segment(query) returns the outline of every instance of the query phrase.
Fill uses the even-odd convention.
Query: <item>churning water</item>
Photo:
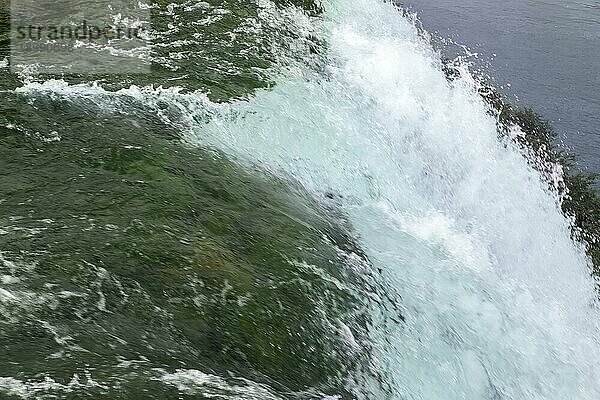
[[[510,0],[501,2],[490,0],[403,0],[402,4],[419,13],[419,18],[428,31],[438,33],[446,44],[441,46],[452,52],[461,51],[447,41],[448,37],[461,46],[468,45],[470,54],[477,54],[476,64],[484,69],[507,93],[516,95],[523,105],[532,107],[550,121],[557,130],[565,144],[577,154],[582,167],[592,172],[600,172],[600,138],[597,118],[600,108],[600,97],[597,90],[597,84],[600,80],[600,30],[600,4],[593,0],[532,0],[528,1]]]
[[[36,167],[18,175],[2,193],[4,247],[0,310],[3,340],[23,340],[18,346],[4,345],[10,357],[0,369],[0,393],[19,398],[223,398],[256,399],[280,398],[445,399],[600,399],[600,324],[593,281],[583,247],[570,238],[570,227],[548,186],[513,144],[498,139],[496,122],[467,75],[449,83],[435,51],[393,4],[372,0],[327,0],[318,15],[260,0],[257,18],[279,35],[274,64],[264,71],[269,88],[217,104],[203,91],[132,86],[112,92],[97,84],[52,80],[26,82],[9,95],[22,107],[6,116],[8,129],[30,135],[50,123],[52,136],[38,131],[40,156],[12,135],[9,143],[28,160],[45,157]],[[51,184],[50,193],[73,190],[75,200],[41,205],[34,187],[19,193],[17,185],[27,186],[32,174],[65,181]],[[68,143],[75,166],[62,175],[51,165],[66,158],[46,146]],[[47,113],[38,126],[28,129],[25,116]],[[308,41],[313,52],[308,61],[296,58]],[[66,114],[66,122],[51,120],[56,110]],[[158,135],[176,137],[155,144]]]

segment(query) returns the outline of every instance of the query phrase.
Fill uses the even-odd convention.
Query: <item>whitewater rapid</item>
[[[548,186],[515,147],[498,139],[496,122],[469,79],[446,80],[437,53],[393,4],[374,0],[326,1],[323,20],[307,20],[299,14],[291,14],[307,36],[316,32],[326,44],[312,67],[292,66],[277,75],[274,88],[260,91],[250,99],[226,104],[212,104],[204,95],[130,88],[117,93],[153,102],[168,102],[187,117],[186,139],[190,144],[215,147],[242,163],[257,164],[292,177],[314,192],[334,192],[374,267],[403,299],[403,322],[382,322],[373,338],[376,363],[388,380],[396,399],[451,400],[600,399],[600,328],[594,286],[583,247],[571,240],[569,224]],[[49,83],[28,85],[22,89],[101,93],[99,88]]]
[[[260,92],[255,98],[226,107],[230,117],[213,119],[208,125],[196,128],[192,140],[202,144],[209,143],[241,159],[258,162],[290,174],[315,191],[326,189],[343,195],[341,203],[372,262],[388,276],[404,300],[406,323],[382,328],[379,345],[381,366],[393,377],[392,385],[398,399],[600,399],[599,319],[594,288],[584,250],[570,239],[569,223],[561,213],[555,197],[515,147],[498,140],[496,122],[468,80],[446,81],[437,55],[409,21],[392,4],[369,0],[325,3],[326,16],[323,29],[328,41],[327,60],[323,70],[281,80],[273,90]]]

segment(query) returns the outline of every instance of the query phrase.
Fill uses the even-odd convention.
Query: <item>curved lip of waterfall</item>
[[[71,84],[61,79],[27,82],[12,92],[25,96],[51,96],[85,103],[84,107],[122,111],[133,104],[174,123],[161,113],[157,102],[165,100],[174,108],[182,144],[214,148],[247,168],[254,163],[270,173],[303,186],[317,202],[338,205],[357,235],[359,245],[385,282],[404,303],[393,310],[406,315],[387,315],[384,305],[373,318],[374,359],[364,368],[381,368],[394,396],[443,398],[445,392],[448,398],[554,398],[568,393],[590,400],[600,392],[595,364],[600,353],[600,309],[593,281],[588,275],[584,245],[569,236],[574,225],[560,209],[559,187],[565,183],[565,171],[512,141],[528,133],[517,124],[506,124],[506,138],[498,138],[502,122],[481,92],[487,87],[462,64],[457,65],[455,79],[445,73],[443,62],[425,38],[401,15],[387,15],[398,7],[386,2],[344,0],[324,21],[328,45],[324,70],[276,77],[274,88],[258,89],[246,99],[220,103],[211,101],[204,91],[186,91],[180,87],[134,86],[109,92],[98,82]],[[243,377],[227,377],[190,368],[171,371],[153,367],[144,377],[177,388],[181,393],[277,400],[288,395]],[[0,376],[0,387],[25,397],[49,390],[66,392],[102,384],[92,380],[62,384],[50,378],[38,382]],[[351,328],[341,321],[338,327],[351,345],[356,345]],[[19,300],[0,287],[0,299]],[[350,377],[357,386],[369,380]],[[378,306],[388,300],[375,299]]]

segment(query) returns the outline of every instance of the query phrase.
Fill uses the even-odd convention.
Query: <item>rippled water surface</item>
[[[0,69],[0,399],[74,399],[413,400],[597,400],[600,396],[600,322],[595,289],[583,245],[571,239],[570,224],[545,180],[511,141],[499,139],[497,122],[467,75],[449,82],[437,52],[399,8],[379,0],[277,1],[162,0],[149,3],[152,35],[147,51],[152,68],[148,74],[53,75]]]

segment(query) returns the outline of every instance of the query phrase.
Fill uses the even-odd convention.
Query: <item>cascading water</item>
[[[294,28],[306,27],[299,35],[316,35],[323,43],[309,66],[294,61],[273,74],[276,84],[270,90],[260,90],[250,98],[216,105],[199,93],[129,88],[112,93],[96,87],[54,81],[28,84],[16,91],[24,96],[47,93],[77,102],[90,97],[101,103],[135,102],[157,113],[163,121],[185,129],[183,147],[210,147],[252,170],[257,164],[275,175],[290,177],[316,196],[327,192],[354,230],[358,241],[381,287],[400,297],[401,309],[372,310],[369,332],[360,340],[354,326],[341,323],[344,339],[349,347],[369,342],[368,363],[386,389],[377,389],[373,379],[345,376],[346,398],[523,400],[528,399],[600,399],[600,328],[595,289],[583,247],[570,239],[570,226],[545,182],[513,145],[498,139],[495,119],[467,79],[447,82],[436,53],[393,4],[374,0],[325,1],[323,17],[309,21],[299,12],[287,14],[298,19]],[[189,368],[161,376],[165,383],[178,386],[182,393],[230,398],[276,398],[271,390],[258,384],[250,390],[227,385],[223,379]],[[165,109],[176,110],[177,121],[163,115]]]
[[[404,299],[407,322],[381,331],[381,358],[394,380],[393,387],[398,398],[415,399],[594,399],[600,395],[598,326],[599,316],[594,306],[596,295],[582,248],[570,240],[568,223],[542,181],[513,147],[498,142],[495,121],[486,111],[484,103],[464,81],[446,82],[435,54],[391,4],[364,0],[331,4],[326,22],[329,30],[327,63],[322,71],[279,83],[273,91],[263,92],[249,102],[231,105],[234,119],[216,120],[195,130],[197,143],[210,143],[237,156],[282,169],[317,191],[326,188],[343,196],[341,202],[372,262],[388,276]]]

